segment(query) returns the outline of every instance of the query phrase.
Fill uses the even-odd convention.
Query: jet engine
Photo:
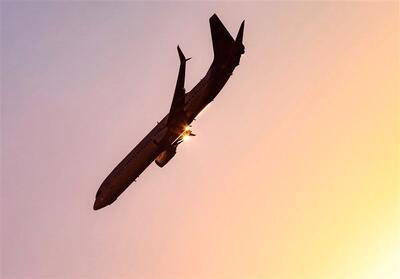
[[[159,167],[163,167],[164,166],[174,157],[176,153],[177,145],[173,145],[168,149],[163,151],[159,154],[155,160],[155,162]]]

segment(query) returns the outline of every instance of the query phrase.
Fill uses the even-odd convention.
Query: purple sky
[[[373,216],[392,216],[396,183],[395,158],[398,129],[396,99],[398,92],[398,3],[240,2],[171,3],[151,2],[1,2],[1,270],[3,278],[198,277],[237,277],[298,278],[355,277],[372,264],[392,229],[373,230],[390,224],[389,219]],[[179,65],[176,44],[180,45],[186,56],[194,58],[188,62],[186,87],[189,91],[206,73],[213,56],[208,20],[216,12],[234,37],[242,20],[246,20],[244,39],[246,52],[234,74],[205,114],[194,123],[193,131],[198,136],[180,146],[176,157],[162,170],[154,164],[111,206],[97,212],[92,210],[95,194],[102,181],[115,166],[169,110]]]

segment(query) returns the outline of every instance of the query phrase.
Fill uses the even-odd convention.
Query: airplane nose
[[[104,207],[105,205],[102,204],[100,200],[96,199],[93,207],[94,210],[98,210]]]
[[[99,204],[96,200],[93,206],[93,209],[96,210],[100,209],[100,208]]]

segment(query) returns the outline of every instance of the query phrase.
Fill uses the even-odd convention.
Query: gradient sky
[[[74,2],[1,2],[1,273],[3,278],[112,278],[125,277],[158,278],[399,278],[399,172],[399,2],[267,2],[206,3]],[[115,166],[169,110],[179,65],[175,46],[179,43],[187,57],[194,57],[188,62],[186,88],[191,89],[207,71],[213,56],[208,19],[215,11],[234,37],[242,20],[246,20],[244,39],[246,51],[239,66],[220,94],[192,127],[198,136],[181,145],[175,158],[162,170],[154,164],[111,206],[96,212],[92,210],[95,194],[102,181]]]

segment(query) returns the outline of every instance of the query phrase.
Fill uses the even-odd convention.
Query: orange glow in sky
[[[395,1],[209,2],[63,1],[1,1],[1,278],[249,278],[378,279],[399,278],[399,141],[399,2]],[[205,116],[192,122],[197,144],[179,145],[176,156],[162,169],[153,163],[114,204],[98,212],[92,210],[96,191],[105,177],[169,110],[179,67],[177,44],[191,60],[187,62],[185,87],[189,90],[205,75],[214,57],[208,19],[215,12],[235,38],[242,19],[246,21],[243,40],[246,51],[233,74]]]

